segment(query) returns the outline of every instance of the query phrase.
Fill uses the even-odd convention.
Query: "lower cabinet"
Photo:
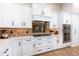
[[[13,43],[13,56],[25,56],[34,55],[34,40],[32,38],[26,39],[28,38],[24,39],[18,40],[20,39],[16,40],[14,40]]]
[[[63,48],[63,40],[62,40],[57,37],[53,37],[52,45],[53,49],[53,50],[61,48]]]
[[[63,48],[62,40],[59,40],[58,37],[38,37],[37,38],[35,37],[35,38],[24,38],[24,39],[17,39],[12,41],[12,54],[13,56],[30,56],[30,55],[36,55],[36,54],[44,53],[44,52],[47,52],[52,50],[59,49],[59,48]],[[10,51],[9,49],[11,48],[7,48],[4,51],[5,54],[4,55],[8,56],[11,55],[11,53],[9,53],[8,51]],[[7,53],[6,53],[7,52]]]
[[[12,41],[9,40],[6,44],[3,44],[5,45],[1,47],[3,48],[0,48],[1,50],[0,51],[0,55],[3,56],[12,56]]]
[[[12,52],[13,56],[21,56],[21,51],[22,53],[21,46],[22,48],[21,44],[22,44],[21,40],[17,39],[19,40],[13,40],[12,46],[13,44],[12,49],[13,47]]]
[[[22,56],[34,55],[34,44],[35,46],[34,40],[36,39],[30,38],[28,39],[26,39],[22,40]]]

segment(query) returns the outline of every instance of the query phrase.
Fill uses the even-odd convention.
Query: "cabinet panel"
[[[35,48],[35,54],[38,54],[46,52],[45,49],[44,45],[43,47],[41,47]]]
[[[3,46],[2,44],[2,47],[0,49],[1,49],[0,53],[2,53],[0,55],[3,56],[12,56],[12,41],[8,40],[10,41],[7,40]]]
[[[43,8],[42,4],[38,3],[40,4],[36,3],[34,4],[32,4],[33,12],[33,14],[37,15],[41,15],[42,10],[43,12]]]
[[[64,13],[64,23],[67,24],[71,24],[71,14],[69,13]]]
[[[20,40],[14,40],[13,43],[13,53],[12,51],[13,56],[21,56],[21,51],[22,53],[21,48],[21,44],[22,44]]]
[[[22,40],[22,54],[23,56],[34,55],[34,40],[32,39],[24,39],[26,40]]]
[[[63,48],[63,40],[59,39],[57,38],[59,37],[53,37],[53,48],[52,46],[53,50],[61,48]]]
[[[13,10],[13,4],[3,4],[3,22],[2,26],[5,27],[13,27],[12,24],[13,19],[14,21],[13,17],[14,11],[13,13],[14,8]]]
[[[22,6],[21,6],[17,4],[15,4],[14,7],[14,15],[15,27],[22,27],[21,23],[22,25],[21,21],[22,23],[23,17],[23,10]]]
[[[79,38],[78,33],[79,35],[79,14],[75,13],[73,13],[72,16],[72,45],[74,46],[79,45]]]
[[[27,6],[24,7],[23,5],[23,19],[26,24],[25,27],[28,28],[32,28],[32,8],[29,4],[29,6],[25,7]]]
[[[67,12],[62,12],[60,13],[61,17],[60,15],[61,19],[59,20],[62,20],[63,23],[61,24],[71,24],[72,14]]]

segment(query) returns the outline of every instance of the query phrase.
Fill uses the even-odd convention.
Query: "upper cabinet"
[[[54,27],[57,28],[58,26],[58,13],[57,12],[53,12],[53,16],[54,15],[51,19],[50,24],[50,28]]]
[[[24,6],[23,9],[23,16],[24,18],[23,19],[26,24],[25,27],[30,28],[32,28],[32,5],[31,4],[27,6]]]
[[[51,18],[56,18],[57,15],[53,12],[52,7],[52,5],[50,4],[46,4],[38,3],[34,3],[36,4],[32,4],[32,8],[33,12],[32,10],[33,16],[33,20],[37,20],[46,21],[51,21]]]
[[[3,20],[2,24],[3,22],[2,26],[5,27],[13,27],[14,26],[13,22],[14,24],[14,12],[13,11],[14,9],[12,4],[3,4],[3,10],[2,14],[4,15],[2,15],[3,17],[2,21]]]
[[[43,8],[42,4],[38,3],[40,4],[37,3],[35,3],[33,4],[32,5],[33,10],[32,8],[33,12],[31,12],[35,15],[42,15]]]
[[[71,24],[72,16],[72,14],[67,12],[62,12],[60,13],[61,17],[60,15],[61,18],[59,19],[63,21],[60,23],[67,24]]]
[[[3,27],[7,27],[12,28],[10,27],[15,28],[32,28],[32,9],[31,4],[4,4],[0,5],[0,7],[0,14],[3,14],[1,15],[2,17],[0,17],[1,18],[2,18],[2,23],[1,26]],[[2,11],[1,9],[1,7],[3,9]],[[2,6],[2,5],[3,5],[4,6]]]

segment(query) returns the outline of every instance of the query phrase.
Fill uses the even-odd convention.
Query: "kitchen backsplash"
[[[32,33],[32,29],[30,28],[0,28],[0,34],[3,34],[1,32],[2,30],[6,30],[6,34],[9,34],[9,36],[12,36],[10,37],[15,36],[30,36]]]
[[[3,34],[7,34],[11,37],[18,36],[31,36],[32,34],[32,28],[0,28],[0,36],[4,30],[6,32]],[[59,33],[59,29],[57,28],[52,28],[45,30],[52,35],[58,35]]]
[[[50,28],[49,31],[51,35],[59,35],[60,31],[59,33],[59,28]]]

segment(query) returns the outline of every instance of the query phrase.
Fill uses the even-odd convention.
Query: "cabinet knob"
[[[41,49],[37,51],[43,51]]]
[[[57,40],[57,43],[59,43],[59,40]]]
[[[21,46],[21,42],[19,42],[19,46]]]
[[[35,43],[34,42],[33,47],[36,47]]]
[[[41,45],[43,43],[38,43],[38,45]]]
[[[12,26],[14,26],[14,22],[12,20]]]
[[[40,40],[42,39],[37,39]]]
[[[30,41],[32,40],[28,40],[26,41]]]

